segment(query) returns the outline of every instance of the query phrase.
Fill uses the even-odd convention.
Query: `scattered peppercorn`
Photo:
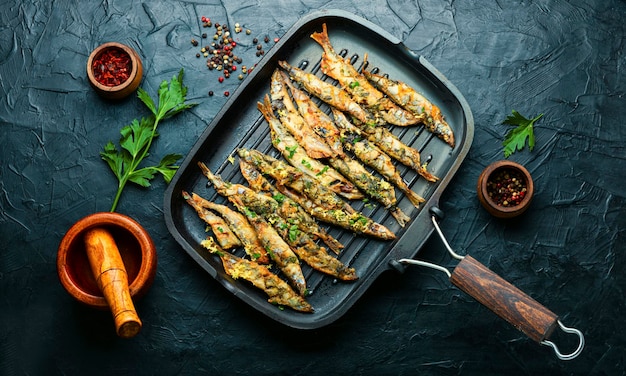
[[[230,94],[230,92],[229,91],[225,91],[224,94],[227,98]]]
[[[235,74],[239,80],[243,80],[246,74],[250,74],[254,67],[242,65],[239,68],[236,66],[242,64],[243,60],[234,50],[239,45],[240,41],[233,38],[234,34],[239,34],[245,30],[245,35],[252,35],[251,30],[243,27],[240,23],[235,23],[233,29],[230,29],[228,25],[217,22],[212,22],[210,18],[201,15],[200,20],[204,28],[213,27],[214,31],[213,35],[206,33],[201,34],[202,39],[212,38],[211,42],[201,48],[199,53],[196,51],[196,58],[203,56],[206,58],[206,66],[209,71],[217,70],[220,74],[218,79],[221,84],[233,74]],[[259,38],[254,37],[252,46],[256,47],[255,51],[257,57],[264,55],[265,53],[263,45],[259,43]],[[199,44],[198,40],[191,38],[192,44],[196,48]],[[267,44],[270,40],[270,37],[266,35],[263,39]],[[209,91],[209,96],[214,96],[213,91]],[[229,95],[229,91],[225,91],[225,96]],[[274,41],[278,41],[277,37]]]
[[[208,94],[209,96],[213,96],[214,94],[214,92],[213,91],[209,91]]]

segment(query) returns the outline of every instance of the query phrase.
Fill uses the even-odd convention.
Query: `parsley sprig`
[[[535,140],[533,129],[534,123],[542,117],[543,113],[532,119],[527,119],[515,110],[512,110],[512,114],[507,117],[503,124],[516,126],[508,132],[503,142],[505,159],[518,150],[522,150],[526,143],[526,139],[528,139],[528,146],[530,151],[534,150]]]
[[[170,82],[163,81],[158,90],[158,107],[146,91],[141,88],[138,89],[138,97],[153,114],[134,120],[130,124],[122,128],[119,144],[122,149],[118,150],[111,140],[105,145],[103,150],[100,154],[103,160],[106,161],[118,180],[118,188],[110,212],[115,211],[124,188],[129,181],[144,187],[149,187],[156,174],[161,174],[166,182],[170,182],[178,168],[175,164],[183,155],[177,154],[166,154],[156,166],[138,167],[149,154],[149,150],[153,141],[158,135],[157,128],[160,122],[196,105],[195,103],[186,103],[187,88],[182,84],[184,70],[182,68],[176,77],[175,75]]]

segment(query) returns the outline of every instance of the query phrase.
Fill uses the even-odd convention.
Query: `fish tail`
[[[341,251],[344,247],[345,246],[336,239],[324,231],[324,232],[319,233],[315,234],[336,254],[340,254]]]
[[[407,186],[403,191],[412,204],[417,208],[418,208],[421,203],[425,202],[425,199],[413,191]]]
[[[410,221],[410,217],[409,217],[398,207],[396,206],[390,209],[391,216],[392,215],[396,220],[401,227],[403,227]]]
[[[257,102],[257,107],[258,109],[263,115],[268,122],[272,119],[275,118],[271,105],[271,101],[270,100],[269,95],[266,94],[264,98],[264,102],[263,103],[259,102]]]
[[[199,166],[204,176],[205,175],[209,181],[217,187],[218,185],[221,186],[223,182],[221,179],[217,178],[203,162],[198,162],[198,166]]]
[[[326,53],[334,53],[334,51],[330,43],[330,40],[327,32],[327,28],[326,23],[322,23],[322,31],[320,32],[315,32],[311,34],[311,38],[317,42],[323,48]]]
[[[422,166],[418,166],[416,170],[419,174],[420,176],[424,177],[427,181],[431,182],[435,182],[439,180],[440,179],[436,176],[427,171],[427,169]]]

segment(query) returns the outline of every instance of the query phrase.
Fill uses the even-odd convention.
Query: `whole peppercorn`
[[[209,96],[213,96],[214,94],[214,92],[213,91],[209,91],[208,94]]]
[[[191,40],[191,44],[195,47],[196,46],[198,46],[198,42],[197,40],[192,38]]]
[[[230,94],[230,92],[229,91],[225,91],[224,94],[224,96],[228,97]]]
[[[522,175],[516,171],[504,169],[496,172],[487,182],[487,191],[490,198],[499,206],[509,207],[518,205],[522,201],[526,194],[527,190],[526,183]]]
[[[267,36],[264,37],[264,42],[267,43],[269,42],[269,37]]]

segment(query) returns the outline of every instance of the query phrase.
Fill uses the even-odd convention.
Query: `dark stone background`
[[[455,1],[199,1],[7,1],[0,5],[0,338],[0,373],[6,375],[160,374],[234,374],[477,375],[572,374],[614,375],[624,373],[624,276],[626,176],[624,170],[626,63],[624,43],[626,11],[625,1]],[[251,37],[281,37],[300,16],[321,8],[345,9],[380,25],[430,61],[464,94],[473,111],[476,127],[473,148],[440,201],[447,216],[440,226],[458,253],[469,253],[561,316],[565,324],[582,329],[588,344],[578,359],[559,362],[548,347],[539,346],[454,287],[438,272],[413,267],[403,275],[384,274],[348,313],[329,327],[305,332],[291,330],[264,317],[228,293],[186,255],[168,233],[163,217],[164,182],[160,178],[148,189],[128,187],[117,210],[134,218],[147,227],[158,247],[159,268],[151,291],[136,304],[145,326],[137,338],[125,341],[114,336],[110,315],[78,306],[62,288],[56,274],[56,249],[66,230],[77,220],[93,212],[109,210],[117,183],[98,153],[108,140],[117,140],[120,128],[145,111],[135,96],[115,105],[100,99],[88,85],[84,66],[91,49],[108,40],[131,44],[143,58],[145,73],[142,86],[153,95],[159,84],[184,67],[190,98],[200,105],[160,128],[161,136],[152,151],[155,156],[170,152],[186,154],[226,100],[223,90],[234,91],[240,83],[234,76],[220,86],[188,41],[201,33],[200,15],[233,26],[236,21],[253,31],[251,35],[240,34],[238,52],[250,66],[258,60]],[[503,157],[501,143],[508,128],[501,123],[514,108],[526,115],[545,114],[536,126],[537,148],[516,153],[510,159],[524,164],[534,176],[537,192],[530,211],[516,221],[501,221],[487,215],[474,195],[477,176],[486,165]],[[433,236],[419,257],[454,267],[439,240]]]

